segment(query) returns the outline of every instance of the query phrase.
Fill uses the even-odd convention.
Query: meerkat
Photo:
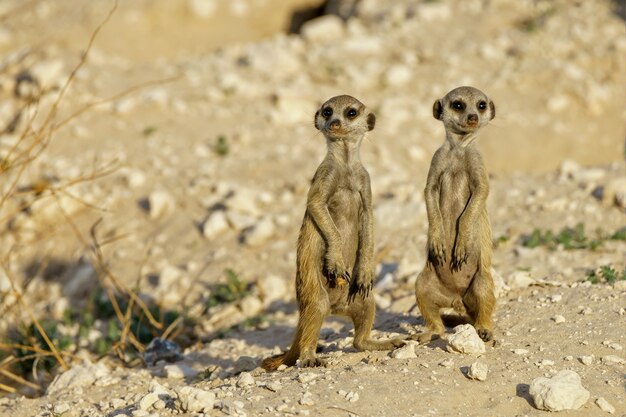
[[[377,117],[359,101],[351,96],[342,95],[328,99],[314,115],[314,126],[325,135],[328,153],[314,175],[308,194],[306,209],[297,244],[296,294],[299,311],[299,320],[292,345],[287,352],[264,360],[261,367],[269,371],[275,370],[281,365],[293,366],[299,358],[302,367],[325,366],[325,361],[316,356],[317,341],[324,319],[331,314],[351,317],[355,328],[354,347],[358,350],[391,350],[404,344],[400,339],[377,341],[369,338],[375,315],[375,304],[372,291],[374,276],[374,254],[372,196],[369,175],[360,160],[360,146],[365,134],[374,128]]]
[[[484,93],[474,87],[458,87],[433,104],[433,116],[444,123],[446,134],[445,142],[435,153],[432,159],[424,192],[428,216],[427,261],[415,284],[417,304],[425,321],[428,331],[417,336],[419,342],[426,342],[440,337],[446,331],[439,309],[452,307],[457,311],[466,313],[465,317],[469,323],[473,324],[481,338],[486,341],[491,340],[493,336],[492,316],[495,305],[494,285],[490,270],[492,251],[491,231],[486,205],[489,188],[488,175],[480,153],[474,142],[480,130],[496,116],[495,105]]]

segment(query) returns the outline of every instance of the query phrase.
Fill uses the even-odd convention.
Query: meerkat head
[[[333,140],[355,139],[362,137],[365,133],[374,129],[376,119],[375,115],[371,112],[358,100],[348,95],[340,95],[332,98],[325,102],[315,114],[314,120],[316,128],[322,132],[328,139]]]
[[[464,135],[475,132],[487,124],[494,118],[496,113],[494,103],[481,91],[473,87],[469,87],[465,86],[454,89],[448,93],[445,97],[436,101],[433,106],[433,116],[444,123],[445,128],[455,134]]]

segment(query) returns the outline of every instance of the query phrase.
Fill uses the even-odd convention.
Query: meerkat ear
[[[367,117],[367,121],[368,131],[370,131],[374,129],[376,121],[376,115],[375,117],[374,113],[369,113]]]
[[[319,115],[319,111],[320,110],[316,111],[313,122],[314,122],[314,124],[315,128],[319,130],[319,128],[317,124],[317,119]]]
[[[442,113],[443,111],[443,107],[441,99],[437,100],[436,100],[433,105],[433,115],[435,119],[441,120]]]
[[[490,100],[489,103],[490,111],[491,115],[491,119],[490,120],[494,119],[496,114],[496,110],[494,102]]]

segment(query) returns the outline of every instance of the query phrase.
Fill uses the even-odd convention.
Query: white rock
[[[217,9],[218,4],[218,0],[187,0],[187,6],[190,12],[195,16],[200,18],[205,19],[212,17],[215,13]]]
[[[251,371],[258,367],[258,359],[250,356],[240,356],[237,360],[233,366],[233,371],[236,375],[238,373]]]
[[[255,380],[251,374],[247,372],[242,372],[239,377],[237,381],[237,386],[241,388],[244,388],[249,387],[255,385]]]
[[[385,72],[384,77],[384,81],[387,85],[396,87],[404,85],[411,81],[413,74],[410,68],[405,65],[397,64],[392,66]]]
[[[594,356],[592,355],[587,355],[579,357],[580,362],[585,365],[591,365],[593,362]]]
[[[226,215],[223,210],[217,210],[212,212],[208,219],[204,223],[202,227],[202,231],[204,236],[208,239],[213,239],[229,229],[229,223]]]
[[[64,65],[63,60],[51,60],[53,61],[40,62],[36,63],[30,70],[31,75],[38,81],[40,87],[47,88],[61,85],[63,81],[62,76]]]
[[[535,279],[531,277],[529,272],[525,271],[514,271],[508,278],[506,283],[510,288],[517,289],[526,288],[535,283]]]
[[[216,395],[212,392],[188,386],[186,386],[176,391],[181,405],[181,410],[190,413],[208,413],[213,409],[215,401]]]
[[[472,379],[483,381],[487,380],[488,370],[488,366],[481,362],[475,362],[470,365],[468,371],[467,376]]]
[[[278,381],[271,381],[267,383],[266,383],[265,387],[269,390],[273,392],[277,392],[282,389],[282,384]]]
[[[159,401],[159,394],[155,393],[149,393],[142,397],[137,406],[140,410],[144,410],[145,411],[151,409],[156,402]]]
[[[448,20],[452,14],[451,9],[449,4],[441,2],[442,3],[436,2],[438,3],[432,2],[434,3],[420,3],[420,4],[417,10],[417,14],[418,18],[426,21],[443,20]]]
[[[164,190],[156,190],[151,193],[148,198],[149,208],[149,213],[151,218],[155,219],[163,216],[170,213],[174,210],[175,206],[175,201],[171,194]]]
[[[552,316],[552,320],[557,324],[560,324],[565,322],[567,320],[561,315],[557,315],[553,317]]]
[[[600,409],[605,412],[607,412],[611,414],[614,414],[616,410],[614,406],[609,403],[605,398],[601,397],[598,397],[595,402]]]
[[[96,380],[109,374],[109,370],[104,365],[99,363],[97,364],[86,363],[81,365],[75,365],[68,370],[56,376],[45,392],[50,395],[66,389],[81,387],[85,387],[93,384]]]
[[[344,25],[342,20],[338,16],[332,15],[326,15],[306,22],[302,27],[301,32],[302,36],[307,40],[313,42],[339,41],[343,38],[344,30]]]
[[[299,374],[298,373],[297,380],[301,383],[308,383],[318,378],[319,375],[314,373],[308,372],[304,372]]]
[[[277,275],[270,274],[256,281],[259,289],[261,298],[266,306],[270,305],[273,302],[285,298],[288,292],[288,286],[286,280]]]
[[[234,191],[232,196],[226,200],[226,204],[230,210],[256,217],[260,215],[261,213],[257,205],[257,195],[255,191],[247,188],[239,188]]]
[[[574,410],[579,408],[586,403],[589,398],[589,392],[582,386],[580,377],[576,372],[569,370],[562,370],[551,378],[540,377],[533,380],[530,386],[529,393],[538,409],[551,411]]]
[[[616,355],[607,355],[602,357],[602,363],[611,365],[616,364],[626,364],[626,360]]]
[[[349,402],[357,402],[359,399],[359,394],[356,392],[351,391],[347,393],[345,397]]]
[[[556,113],[561,111],[568,107],[571,101],[568,97],[562,94],[558,94],[550,97],[547,103],[547,108],[551,111]]]
[[[270,217],[264,217],[251,228],[244,233],[244,239],[245,243],[252,246],[256,246],[264,243],[274,235],[275,231],[275,227],[274,223]]]
[[[469,354],[478,354],[486,352],[485,345],[478,335],[474,327],[470,323],[454,327],[454,334],[448,338],[448,350]]]
[[[416,342],[407,342],[405,345],[391,352],[391,357],[398,359],[408,359],[417,358],[416,351],[415,353],[415,348]]]
[[[506,284],[501,274],[491,267],[490,271],[491,271],[492,278],[494,283],[494,288],[495,296],[498,298],[502,297],[506,293],[510,291],[510,287]]]
[[[298,402],[302,405],[311,406],[315,405],[315,404],[312,393],[308,391],[305,391]]]
[[[192,368],[187,365],[181,363],[179,364],[169,364],[164,367],[164,371],[167,378],[181,379],[186,378],[192,378],[196,376],[199,372]]]

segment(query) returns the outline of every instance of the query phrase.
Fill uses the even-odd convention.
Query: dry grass
[[[163,322],[158,320],[135,290],[127,287],[111,270],[102,251],[102,247],[124,237],[120,235],[100,241],[97,235],[100,220],[93,224],[89,231],[82,231],[60,203],[61,196],[77,200],[86,207],[95,210],[103,210],[75,196],[69,191],[70,187],[83,183],[88,183],[107,176],[116,171],[115,163],[94,167],[92,171],[79,177],[66,179],[55,184],[50,181],[42,180],[27,187],[18,187],[26,172],[44,153],[60,129],[96,106],[113,101],[150,86],[164,84],[175,80],[179,77],[148,81],[131,87],[121,92],[85,105],[61,119],[59,112],[78,71],[85,65],[91,49],[99,33],[117,10],[117,0],[106,16],[93,32],[78,62],[74,67],[49,108],[45,114],[40,114],[42,97],[49,91],[41,91],[21,109],[22,114],[29,114],[25,126],[15,142],[0,161],[0,182],[5,184],[0,195],[0,228],[7,224],[16,214],[27,209],[35,202],[43,198],[53,198],[67,225],[72,230],[75,237],[87,254],[97,272],[98,279],[112,306],[121,329],[120,337],[112,346],[111,351],[119,358],[126,361],[125,351],[130,347],[141,353],[144,348],[131,326],[132,318],[138,315],[145,317],[150,327],[165,337],[172,336],[183,321],[177,319],[166,328]],[[0,302],[2,317],[19,307],[32,323],[45,342],[45,346],[30,345],[16,342],[0,343],[0,356],[3,351],[5,356],[0,363],[0,391],[15,392],[23,386],[41,394],[43,387],[37,368],[44,359],[53,358],[63,371],[68,368],[74,354],[58,348],[25,299],[26,285],[20,285],[20,280],[12,274],[11,262],[19,249],[14,246],[0,253],[0,268],[10,280],[11,290]],[[15,366],[26,361],[32,361],[32,381],[17,373]],[[12,210],[3,210],[9,201],[15,203]],[[30,353],[17,357],[12,353],[17,350]],[[125,302],[125,307],[118,301],[121,297]],[[37,245],[36,241],[29,244]]]

